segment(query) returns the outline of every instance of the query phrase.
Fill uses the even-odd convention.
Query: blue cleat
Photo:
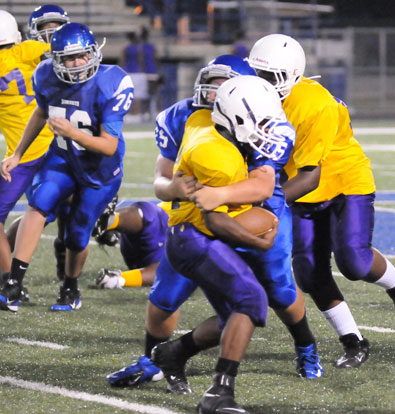
[[[318,378],[322,376],[324,372],[317,352],[314,343],[306,347],[295,347],[297,355],[297,363],[296,370],[299,376],[305,378]]]
[[[81,302],[79,289],[73,290],[69,289],[65,289],[62,287],[60,287],[60,291],[58,299],[56,304],[51,307],[51,311],[70,311],[80,309],[82,304]]]
[[[18,312],[19,301],[21,300],[22,292],[22,287],[20,283],[16,280],[12,279],[8,279],[5,283],[4,286],[0,292],[0,310],[8,310],[14,312]]]
[[[111,386],[118,387],[134,387],[146,383],[151,382],[155,382],[161,380],[164,376],[162,372],[147,356],[143,355],[129,365],[119,371],[114,372],[110,374],[106,377]]]

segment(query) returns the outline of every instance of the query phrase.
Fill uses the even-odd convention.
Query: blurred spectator
[[[231,54],[239,56],[245,59],[248,55],[249,50],[247,46],[244,41],[245,34],[244,30],[240,29],[235,34],[234,42],[233,42]]]
[[[125,116],[125,121],[130,123],[138,121],[142,110],[142,101],[148,99],[148,83],[143,68],[144,66],[142,53],[138,36],[135,32],[129,32],[127,36],[129,43],[123,50],[120,60],[120,66],[126,71],[133,81],[135,98],[134,103],[129,114]]]
[[[149,32],[147,28],[143,26],[141,33],[141,42],[139,46],[141,56],[142,68],[145,74],[148,85],[148,98],[143,100],[141,110],[144,120],[151,120],[155,119],[160,103],[159,89],[162,79],[158,69],[158,61],[156,55],[155,45],[149,41]]]

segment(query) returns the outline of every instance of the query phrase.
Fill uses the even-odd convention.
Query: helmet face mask
[[[21,42],[21,33],[19,32],[17,23],[15,18],[11,14],[4,10],[0,10],[0,46],[13,44],[17,44]]]
[[[87,26],[77,23],[69,23],[62,26],[55,31],[51,43],[51,55],[53,63],[53,68],[56,75],[61,81],[70,84],[84,83],[93,77],[98,71],[102,57],[99,46],[96,42],[93,34]],[[82,59],[86,56],[87,63],[80,66],[67,67],[65,63],[68,57],[72,59],[78,57]]]
[[[54,5],[46,4],[48,5],[43,5],[35,9],[32,13],[29,19],[28,27],[29,37],[32,39],[40,41],[46,43],[50,43],[53,34],[58,27],[70,21],[67,13],[61,7]],[[51,25],[45,28],[48,23],[53,23],[57,26]]]
[[[257,77],[251,76],[241,76],[226,81],[218,90],[212,114],[212,121],[223,127],[239,142],[243,144],[247,144],[262,155],[268,158],[275,159],[279,159],[284,153],[286,147],[285,138],[277,133],[279,124],[287,121],[281,105],[281,101],[277,92],[273,86],[266,81]]]
[[[280,34],[273,34],[264,37],[257,41],[252,48],[248,59],[250,64],[256,71],[259,76],[267,80],[273,84],[280,95],[281,99],[285,99],[290,93],[293,87],[301,80],[304,73],[306,61],[303,49],[299,43],[294,39],[288,36]]]
[[[218,89],[219,85],[211,83],[214,79],[222,78],[220,79],[229,79],[241,75],[255,75],[255,71],[249,66],[248,62],[237,56],[231,55],[222,55],[209,62],[207,66],[203,67],[199,72],[194,85],[193,107],[205,108],[212,109],[214,103],[207,99],[210,96]]]

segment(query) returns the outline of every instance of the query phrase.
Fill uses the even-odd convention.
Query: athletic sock
[[[357,335],[359,340],[362,340],[363,338],[359,330],[348,306],[346,302],[343,301],[334,307],[328,310],[322,312],[322,314],[338,335],[339,337],[348,334],[353,333]]]
[[[119,223],[119,213],[115,212],[114,213],[114,214],[109,217],[107,225],[107,229],[105,230],[112,230],[117,228]]]
[[[315,343],[315,339],[309,327],[306,315],[306,313],[300,321],[293,325],[286,325],[286,326],[293,338],[295,346],[307,347],[308,346]]]
[[[147,331],[146,330],[145,337],[145,355],[149,358],[151,358],[151,353],[153,348],[160,343],[168,341],[170,337],[160,338],[153,336]]]
[[[16,258],[13,258],[11,266],[11,272],[10,279],[12,279],[16,280],[20,283],[21,283],[24,277],[26,272],[29,265],[29,263],[20,260]]]
[[[134,270],[125,271],[121,273],[121,276],[125,281],[124,287],[141,287],[143,283],[141,270],[139,269],[132,269]]]
[[[386,270],[381,278],[375,282],[373,283],[387,290],[391,289],[395,287],[395,268],[393,264],[387,259],[385,257],[385,259],[387,266]]]

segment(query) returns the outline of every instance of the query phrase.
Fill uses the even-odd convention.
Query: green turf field
[[[101,249],[93,243],[80,283],[83,307],[79,311],[63,313],[50,313],[49,308],[54,302],[58,292],[52,244],[56,229],[54,224],[45,229],[44,236],[30,266],[25,281],[30,293],[31,303],[20,306],[18,313],[0,312],[0,414],[87,413],[92,414],[139,413],[193,413],[202,393],[210,385],[218,350],[208,351],[194,358],[187,366],[187,374],[194,392],[186,396],[167,395],[164,381],[134,389],[111,389],[105,378],[107,374],[128,364],[143,352],[145,307],[149,289],[97,290],[94,282],[100,267],[125,268],[117,248]],[[283,414],[299,413],[386,414],[395,413],[395,337],[394,306],[381,288],[361,283],[352,283],[339,276],[338,281],[361,330],[371,343],[371,359],[358,370],[336,370],[332,364],[343,352],[336,336],[309,298],[305,298],[311,328],[316,336],[325,373],[320,380],[303,380],[297,377],[295,371],[295,356],[290,335],[270,310],[267,328],[256,331],[240,369],[236,385],[236,400],[252,414],[278,413]],[[380,230],[374,235],[395,263],[395,147],[394,132],[381,134],[357,136],[371,158],[378,189],[377,214],[386,213],[380,220]],[[157,150],[153,139],[127,139],[124,183],[119,194],[121,199],[154,198],[152,187],[153,171]],[[197,292],[183,307],[178,328],[180,332],[190,329],[213,313],[201,293]],[[354,128],[380,126],[354,122]],[[148,131],[153,127],[145,126],[126,129]],[[4,141],[0,141],[0,153],[4,154]],[[7,224],[17,215],[13,214]]]

